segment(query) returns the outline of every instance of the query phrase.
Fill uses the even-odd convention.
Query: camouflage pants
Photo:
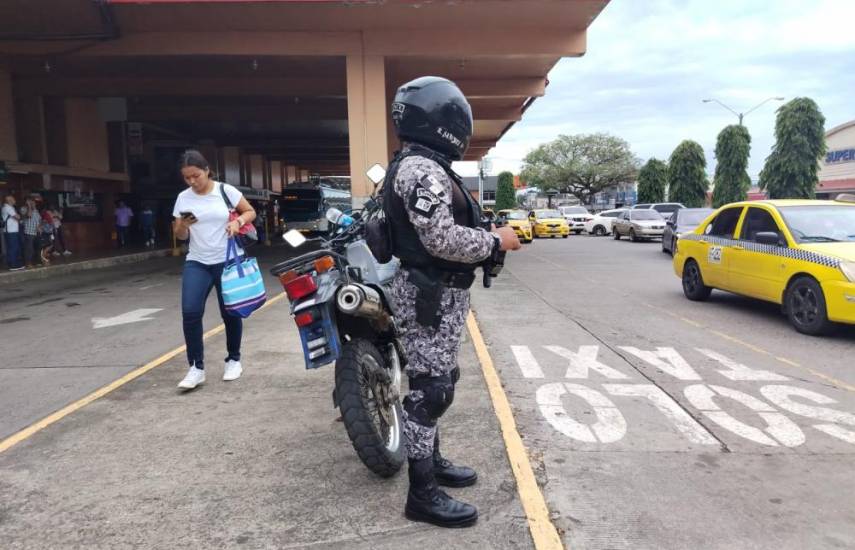
[[[396,305],[396,318],[402,333],[401,339],[407,358],[406,374],[411,378],[436,377],[449,375],[457,366],[457,358],[461,333],[469,311],[470,301],[468,290],[449,288],[443,289],[440,309],[441,323],[437,329],[423,326],[416,321],[415,305],[417,288],[407,281],[407,272],[399,269],[392,286],[392,295]],[[437,427],[420,424],[404,411],[404,429],[407,440],[408,457],[412,459],[422,459],[432,456]],[[405,398],[417,403],[424,398],[424,392],[411,389]]]

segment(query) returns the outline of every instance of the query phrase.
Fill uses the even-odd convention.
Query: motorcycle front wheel
[[[399,471],[405,460],[405,445],[403,427],[403,411],[399,396],[402,376],[398,361],[389,361],[374,344],[367,340],[356,338],[344,344],[335,368],[335,381],[339,407],[348,436],[360,459],[369,470],[382,477],[390,477]]]

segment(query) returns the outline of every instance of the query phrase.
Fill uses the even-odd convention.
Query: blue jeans
[[[20,249],[21,243],[20,235],[18,232],[10,233],[4,233],[6,245],[6,256],[7,268],[11,269],[20,267],[19,259],[21,251]]]
[[[228,314],[224,307],[220,277],[224,264],[207,265],[196,261],[185,261],[182,277],[182,306],[183,328],[189,364],[204,370],[203,326],[202,322],[207,298],[212,288],[215,288],[221,314],[225,327],[228,356],[226,360],[240,361],[240,350],[242,334],[242,319]]]
[[[117,244],[120,249],[125,246],[127,241],[128,231],[129,227],[117,225],[116,227],[117,233]]]

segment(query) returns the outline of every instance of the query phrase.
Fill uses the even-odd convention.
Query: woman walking
[[[192,389],[205,382],[202,321],[206,300],[211,290],[215,289],[225,327],[228,354],[226,360],[223,380],[229,381],[239,378],[242,372],[240,357],[242,322],[241,318],[231,316],[225,311],[220,278],[223,270],[229,238],[238,234],[241,227],[255,219],[256,213],[239,190],[232,186],[214,180],[208,163],[202,154],[194,150],[188,150],[181,157],[180,168],[182,176],[189,187],[178,195],[173,212],[175,233],[178,239],[185,240],[189,238],[189,251],[184,266],[182,278],[182,307],[183,327],[190,369],[178,387],[184,389]],[[230,213],[222,193],[227,195],[239,216],[229,222]],[[238,254],[244,254],[239,247]]]

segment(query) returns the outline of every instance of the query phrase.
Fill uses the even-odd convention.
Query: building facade
[[[842,193],[855,194],[855,120],[838,126],[826,133],[827,154],[820,162],[819,181],[816,191],[817,198],[833,198]]]
[[[453,79],[471,101],[475,122],[471,146],[465,160],[479,160],[520,119],[528,106],[546,91],[548,73],[559,59],[585,54],[587,28],[609,1],[560,2],[553,0],[473,0],[457,2],[327,0],[322,2],[283,0],[100,0],[3,0],[0,9],[0,195],[33,196],[66,209],[66,232],[78,250],[113,247],[114,205],[122,199],[136,209],[154,206],[163,232],[167,232],[173,199],[183,187],[175,162],[185,148],[197,148],[207,156],[221,180],[244,187],[263,208],[289,184],[323,176],[349,176],[354,205],[361,205],[374,187],[365,172],[376,163],[385,166],[398,145],[388,115],[388,106],[398,85],[425,74]]]

